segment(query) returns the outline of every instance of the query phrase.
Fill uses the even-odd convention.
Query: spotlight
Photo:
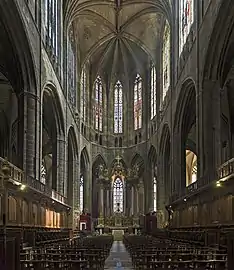
[[[221,182],[219,181],[216,182],[216,187],[221,187]]]
[[[27,185],[22,184],[20,187],[21,192],[22,191],[25,190],[26,186]]]

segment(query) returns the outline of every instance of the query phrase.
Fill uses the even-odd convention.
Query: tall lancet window
[[[151,82],[151,119],[153,119],[156,115],[156,100],[157,102],[156,97],[157,97],[156,92],[156,69],[154,65],[152,65],[151,68],[151,74],[150,78]]]
[[[157,211],[157,181],[155,176],[154,175],[153,182],[153,197],[154,207],[154,211]]]
[[[67,42],[67,80],[68,98],[69,102],[74,106],[76,105],[76,61],[74,44],[73,35],[73,31],[71,31]]]
[[[116,86],[115,84],[114,95],[114,132],[115,134],[122,133],[123,131],[123,94],[122,85],[120,81],[117,81]]]
[[[102,82],[100,76],[98,76],[95,82],[95,129],[101,132],[102,132],[103,126],[103,87]]]
[[[142,79],[138,73],[137,75],[134,84],[134,130],[140,129],[142,126]]]
[[[43,22],[44,28],[44,40],[52,49],[54,55],[58,56],[58,50],[59,46],[58,45],[60,37],[59,30],[60,19],[61,19],[59,15],[59,9],[61,2],[58,0],[43,0],[43,18],[44,24]]]
[[[116,178],[114,182],[113,183],[113,211],[116,212],[123,212],[123,182],[120,178]]]
[[[84,122],[85,120],[86,122],[86,118],[87,102],[87,75],[86,66],[84,66],[82,70],[80,81],[80,104],[81,116]]]
[[[180,49],[179,53],[181,53],[183,49],[185,43],[190,31],[192,25],[194,21],[194,0],[180,0],[179,3],[179,49]]]
[[[84,178],[82,174],[80,177],[80,190],[79,194],[80,206],[80,211],[81,213],[84,209]]]
[[[170,29],[168,23],[165,26],[164,32],[163,43],[163,87],[162,100],[163,102],[166,95],[170,85]]]

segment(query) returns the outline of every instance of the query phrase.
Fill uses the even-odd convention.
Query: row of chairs
[[[21,270],[48,270],[55,270],[61,269],[65,270],[92,269],[104,269],[105,261],[109,254],[110,249],[113,242],[113,236],[91,236],[93,237],[79,238],[75,238],[67,244],[55,244],[32,248],[32,249],[21,252],[20,258],[21,266]]]
[[[194,244],[182,243],[168,239],[158,238],[148,236],[124,235],[124,243],[127,249],[131,256],[133,265],[135,269],[143,270],[144,269],[153,269],[162,270],[168,269],[172,270],[176,269],[185,270],[191,269],[202,270],[212,269],[223,270],[227,269],[227,254],[226,250],[220,250],[212,248],[193,245]]]

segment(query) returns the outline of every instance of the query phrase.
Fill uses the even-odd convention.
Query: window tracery
[[[164,30],[163,45],[163,88],[162,101],[164,101],[166,95],[170,85],[170,29],[168,23],[167,23]]]
[[[102,82],[100,76],[98,76],[95,82],[95,129],[101,132],[103,131],[103,87]]]
[[[44,8],[43,6],[44,12],[44,39],[46,43],[47,44],[51,47],[54,55],[58,57],[59,53],[59,41],[60,37],[58,29],[59,31],[60,18],[59,13],[60,1],[56,0],[44,0],[43,5],[44,3]]]
[[[116,178],[113,184],[113,211],[116,212],[123,212],[123,182],[120,178]]]
[[[178,2],[180,2],[179,15],[180,24],[179,29],[179,40],[180,44],[179,46],[180,50],[179,53],[181,53],[183,49],[185,43],[190,31],[192,25],[194,21],[194,0],[182,0]]]
[[[156,97],[157,99],[156,90],[156,69],[154,65],[152,65],[151,68],[151,78],[150,76],[151,82],[151,119],[153,119],[156,115]]]
[[[81,116],[84,122],[85,120],[86,122],[86,118],[87,102],[87,75],[86,68],[84,65],[84,67],[81,74],[80,89],[80,93],[81,97],[80,95],[81,103]]]
[[[122,85],[120,81],[117,81],[116,86],[115,84],[114,95],[114,132],[115,134],[122,133],[123,131],[123,98]]]
[[[45,186],[46,182],[46,177],[47,173],[46,172],[46,168],[44,159],[42,159],[41,170],[41,184],[42,182]]]
[[[142,126],[142,79],[140,75],[138,73],[137,75],[134,84],[134,130],[140,129]]]
[[[68,99],[70,103],[74,106],[75,106],[76,102],[76,65],[75,50],[73,46],[73,32],[72,30],[68,38],[67,47],[67,79],[68,95]]]
[[[79,193],[80,207],[80,211],[81,213],[84,209],[84,178],[82,174],[80,177],[80,188]]]
[[[155,176],[154,175],[153,182],[153,197],[154,207],[154,211],[157,211],[157,181]]]

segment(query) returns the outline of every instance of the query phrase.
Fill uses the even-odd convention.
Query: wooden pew
[[[65,244],[58,244],[56,243],[42,247],[43,246],[38,246],[27,252],[21,252],[21,266],[22,270],[31,269],[29,270],[56,269],[62,269],[66,270],[71,269],[104,269],[104,264],[107,257],[109,253],[113,240],[112,236],[99,236],[95,237],[87,237],[81,241],[77,237]]]
[[[212,248],[208,247],[203,247],[192,244],[182,242],[174,241],[171,239],[166,239],[158,238],[147,236],[128,236],[130,235],[124,237],[124,243],[132,258],[133,266],[137,269],[183,269],[197,269],[201,270],[212,269],[224,270],[227,269],[227,254],[222,250]]]

